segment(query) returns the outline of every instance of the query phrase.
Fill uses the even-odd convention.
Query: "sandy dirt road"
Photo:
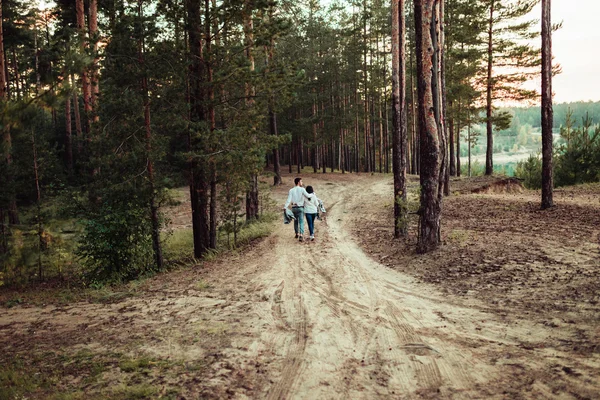
[[[415,284],[412,279],[389,270],[373,261],[358,247],[346,225],[349,218],[368,197],[368,190],[359,195],[360,182],[348,183],[323,182],[320,189],[329,204],[327,224],[317,223],[317,243],[298,244],[288,226],[278,229],[273,268],[260,277],[271,300],[269,308],[257,307],[256,312],[270,322],[262,336],[256,351],[274,352],[283,357],[281,372],[266,397],[270,399],[287,398],[349,398],[400,397],[412,395],[448,396],[459,393],[467,398],[470,393],[481,393],[483,386],[496,372],[459,342],[467,338],[479,340],[483,337],[473,329],[474,321],[480,322],[489,318],[477,311],[448,304],[431,289]],[[486,341],[492,346],[502,346],[507,340],[502,328]],[[389,189],[384,180],[370,190]],[[460,320],[460,325],[449,324],[445,318]]]
[[[556,341],[556,331],[520,315],[504,316],[474,298],[458,298],[444,294],[433,286],[376,262],[359,246],[360,218],[373,201],[391,190],[389,177],[330,175],[304,178],[328,205],[327,222],[316,222],[316,242],[297,242],[289,225],[278,224],[273,234],[246,252],[200,269],[176,272],[150,280],[135,297],[104,305],[77,303],[65,308],[56,306],[15,308],[5,311],[0,318],[0,342],[7,350],[5,357],[39,354],[52,350],[58,354],[73,354],[86,348],[99,356],[113,350],[116,358],[149,355],[160,368],[149,367],[144,379],[158,388],[155,398],[172,388],[177,398],[353,399],[440,398],[474,399],[493,398],[600,398],[600,355],[596,352],[574,355],[553,346],[539,347],[539,343]],[[58,385],[69,390],[77,388],[85,393],[102,394],[107,383],[130,384],[133,375],[125,373],[119,363],[107,360],[108,367],[95,382],[82,386],[75,371]],[[273,198],[283,205],[288,187],[275,190]],[[198,287],[198,279],[210,283],[210,289]]]
[[[542,375],[550,363],[560,367],[561,358],[572,358],[553,349],[536,354],[526,351],[528,341],[538,343],[554,333],[524,319],[502,318],[475,300],[447,298],[431,286],[416,282],[413,278],[385,267],[371,259],[358,245],[352,232],[360,231],[360,216],[372,203],[374,195],[391,192],[389,179],[364,176],[350,181],[304,179],[318,188],[318,193],[330,206],[327,224],[317,224],[317,243],[297,244],[289,227],[281,227],[276,234],[275,256],[269,269],[260,278],[270,299],[270,307],[257,307],[256,311],[268,323],[256,348],[258,352],[274,352],[283,358],[280,374],[273,377],[275,383],[267,393],[267,398],[435,398],[488,398],[573,396],[559,391],[533,376],[511,382],[511,376],[520,375],[523,364]],[[597,355],[588,360],[592,366],[587,380],[579,374],[580,395],[594,397],[599,395]]]

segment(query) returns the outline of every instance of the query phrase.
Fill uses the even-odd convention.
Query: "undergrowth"
[[[203,258],[206,261],[211,261],[226,253],[238,250],[246,246],[255,240],[269,236],[273,230],[273,224],[277,217],[274,213],[264,213],[260,220],[250,223],[246,223],[240,224],[240,228],[237,234],[237,239],[235,245],[233,241],[233,234],[229,234],[223,230],[219,231],[217,242],[217,248],[207,251]],[[193,233],[191,228],[175,230],[166,238],[164,254],[169,263],[184,265],[197,261],[193,257]]]

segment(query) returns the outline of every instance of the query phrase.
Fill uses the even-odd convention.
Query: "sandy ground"
[[[273,234],[242,253],[217,261],[159,276],[142,283],[134,296],[102,304],[74,303],[67,306],[19,306],[2,310],[0,317],[0,363],[19,363],[54,378],[53,384],[31,393],[31,397],[44,397],[57,392],[74,392],[81,397],[109,397],[115,387],[148,384],[155,389],[148,397],[305,399],[442,398],[472,399],[539,398],[575,399],[600,398],[600,310],[598,294],[600,205],[595,188],[560,192],[557,197],[564,204],[544,214],[537,212],[535,194],[503,186],[473,193],[490,182],[457,182],[444,206],[444,247],[430,255],[414,255],[414,241],[391,239],[391,177],[329,174],[305,177],[329,207],[327,221],[316,223],[316,242],[298,243],[290,226],[278,223]],[[287,186],[277,189],[272,196],[282,204],[293,176],[284,177]],[[143,358],[150,360],[138,369],[124,368],[123,361]],[[103,363],[97,374],[81,357]],[[550,214],[551,227],[543,224]]]

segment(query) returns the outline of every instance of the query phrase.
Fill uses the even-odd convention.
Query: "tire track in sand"
[[[293,387],[304,361],[304,353],[306,348],[308,335],[307,313],[303,298],[301,291],[302,287],[297,278],[293,280],[299,284],[294,285],[289,296],[284,296],[285,285],[283,280],[280,288],[276,292],[281,300],[279,304],[283,303],[287,310],[291,320],[288,325],[295,334],[287,349],[287,353],[283,362],[282,374],[280,378],[269,391],[266,398],[269,400],[286,399]],[[286,321],[280,308],[278,314],[282,321]],[[292,275],[297,275],[295,270]]]

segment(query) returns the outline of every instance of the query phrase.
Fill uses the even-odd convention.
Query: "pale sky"
[[[553,50],[554,62],[561,64],[563,72],[553,78],[554,103],[592,100],[600,102],[600,24],[598,20],[600,13],[600,0],[552,0],[551,9],[553,23],[563,22],[562,28],[553,33]],[[533,12],[535,17],[539,19],[541,15],[541,7],[537,6]],[[539,80],[533,85],[539,88]]]

